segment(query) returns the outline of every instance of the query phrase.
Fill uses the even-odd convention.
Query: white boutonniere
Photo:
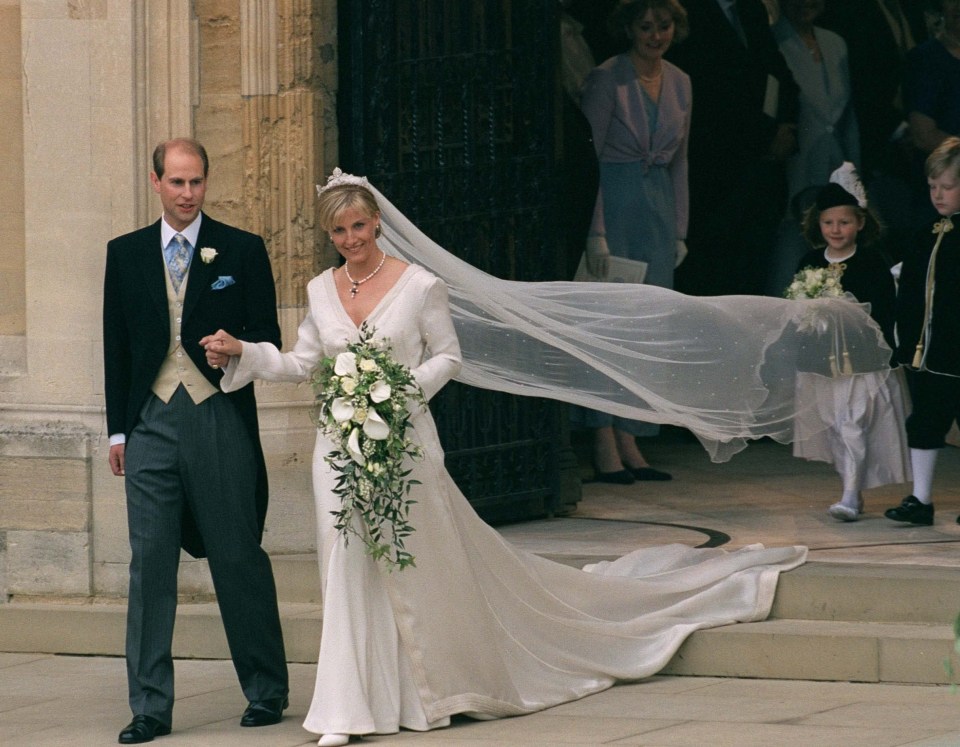
[[[212,263],[218,254],[217,250],[213,248],[209,247],[205,247],[200,249],[200,258],[204,264],[208,264]]]

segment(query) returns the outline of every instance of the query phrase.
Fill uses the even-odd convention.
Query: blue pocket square
[[[219,276],[211,285],[211,290],[219,290],[224,289],[236,283],[233,276]]]

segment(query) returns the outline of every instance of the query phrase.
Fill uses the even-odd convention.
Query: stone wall
[[[7,178],[0,179],[0,375],[10,374],[21,370],[26,348],[21,344],[26,322],[25,317],[26,303],[24,281],[24,250],[23,154],[20,22],[20,9],[18,5],[0,3],[0,132],[4,133],[0,141],[0,162],[6,166]]]
[[[10,598],[119,596],[126,593],[128,551],[123,481],[109,473],[104,415],[100,308],[105,242],[157,218],[160,207],[149,185],[149,153],[157,142],[173,136],[193,135],[205,142],[212,160],[206,210],[213,216],[263,234],[267,241],[277,281],[283,339],[292,345],[302,313],[305,282],[325,265],[315,232],[314,183],[336,163],[335,96],[336,0],[0,0],[0,154],[13,178],[0,182],[0,437],[0,601]],[[314,434],[306,412],[311,394],[306,386],[266,385],[259,390],[262,432],[273,494],[264,543],[272,554],[313,552],[315,539],[309,471]],[[187,595],[210,593],[206,563],[183,559],[180,588]]]

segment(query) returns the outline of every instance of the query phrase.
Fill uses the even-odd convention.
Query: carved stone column
[[[315,61],[312,4],[309,0],[241,0],[241,93],[243,101],[242,128],[245,152],[243,200],[252,219],[251,230],[263,234],[271,250],[279,303],[282,308],[302,308],[305,304],[305,285],[315,273],[314,185],[317,180],[319,154],[315,136],[317,128],[316,97],[313,87]]]
[[[134,0],[133,10],[134,94],[136,118],[137,152],[144,155],[137,162],[140,171],[136,179],[139,189],[136,211],[138,225],[143,225],[156,218],[156,200],[149,183],[149,156],[157,143],[173,137],[192,136],[194,132],[193,112],[199,101],[199,55],[197,22],[192,10],[192,0]]]

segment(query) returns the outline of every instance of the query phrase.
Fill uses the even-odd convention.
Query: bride
[[[694,549],[679,545],[641,549],[617,560],[579,570],[515,549],[477,516],[444,468],[444,456],[430,412],[425,407],[412,413],[413,436],[424,456],[410,466],[416,479],[406,548],[415,558],[415,566],[391,572],[366,552],[362,541],[347,542],[334,526],[336,474],[324,458],[335,446],[319,431],[312,465],[324,616],[315,691],[304,727],[322,735],[319,745],[345,745],[352,735],[431,729],[448,725],[452,714],[491,718],[528,714],[608,688],[617,682],[650,676],[666,665],[686,637],[698,629],[767,617],[779,574],[804,562],[806,548],[749,546],[733,552]],[[407,230],[399,217],[384,225],[382,208],[398,213],[365,179],[336,170],[319,192],[319,220],[346,263],[315,278],[308,284],[308,310],[293,350],[282,354],[272,344],[240,341],[221,330],[203,339],[209,365],[225,367],[221,388],[232,392],[253,380],[304,381],[322,359],[335,356],[359,338],[362,323],[390,342],[395,358],[409,369],[428,399],[461,371],[462,357],[446,283],[428,270],[384,252],[381,242],[396,250],[400,240],[391,232]],[[759,413],[771,394],[756,395],[740,430],[727,427],[738,404],[708,417],[726,421],[703,439],[770,435]],[[504,390],[544,395],[543,386],[517,374],[500,372]],[[457,282],[459,265],[449,265],[456,290],[457,321],[478,318],[476,313],[463,314],[465,286]],[[496,353],[491,347],[481,363],[473,353],[465,369],[487,371]],[[856,329],[869,329],[866,322],[847,316],[845,340],[857,340]],[[659,406],[662,421],[686,422],[678,407]],[[624,387],[607,383],[587,403],[596,404],[607,392],[619,397]],[[611,366],[603,367],[612,382],[624,379]],[[791,303],[772,299],[765,313]],[[571,401],[560,384],[552,396]],[[526,299],[531,284],[516,284]],[[731,359],[742,360],[743,347]]]

